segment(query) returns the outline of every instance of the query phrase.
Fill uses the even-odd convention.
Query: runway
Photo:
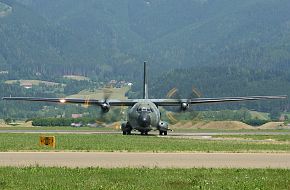
[[[0,166],[13,166],[17,167],[30,166],[61,167],[71,167],[73,168],[78,167],[82,168],[87,167],[118,168],[128,167],[133,168],[139,168],[143,167],[150,168],[202,168],[200,167],[207,168],[279,168],[290,169],[290,153],[284,153],[277,154],[273,153],[130,153],[114,152],[110,153],[106,152],[15,152],[7,152],[3,153],[0,153]]]
[[[240,132],[240,131],[235,132],[231,131],[227,132],[228,131],[214,132],[168,132],[168,136],[172,136],[176,137],[181,136],[181,137],[200,136],[204,136],[225,135],[290,135],[290,130],[288,131],[275,132],[255,131]],[[36,129],[38,130],[0,130],[0,134],[3,133],[14,133],[18,134],[22,133],[33,134],[81,134],[94,134],[98,135],[107,134],[122,134],[122,132],[120,131],[107,131],[81,130],[42,130]],[[158,132],[154,131],[153,131],[148,134],[150,135],[158,135]],[[137,132],[133,132],[133,135],[138,135],[141,133]]]

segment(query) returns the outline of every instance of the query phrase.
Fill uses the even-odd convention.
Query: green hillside
[[[74,89],[74,85],[68,85],[63,92],[49,93],[39,90],[32,92],[23,91],[14,86],[6,90],[6,85],[2,83],[7,80],[40,80],[64,83],[62,76],[67,75],[74,75],[90,77],[97,83],[114,79],[132,81],[134,85],[130,97],[140,97],[142,86],[142,61],[147,60],[150,64],[150,96],[155,97],[164,97],[171,88],[176,87],[181,90],[181,95],[188,97],[193,85],[201,91],[204,97],[229,96],[290,94],[290,13],[290,2],[286,0],[246,0],[242,1],[230,0],[160,0],[156,1],[134,0],[88,0],[84,1],[72,0],[0,0],[2,9],[5,4],[13,9],[8,16],[0,17],[0,70],[9,74],[0,74],[0,89],[4,89],[0,94],[1,96],[14,95],[33,95],[50,96],[71,95],[90,87],[79,84]],[[214,106],[209,109],[229,108],[236,109],[245,107],[261,111],[270,112],[274,110],[288,110],[288,102],[262,102],[246,104],[230,104],[226,106]]]
[[[119,2],[112,0],[102,0],[98,1],[90,0],[84,2],[73,0],[65,0],[61,1],[55,0],[48,1],[44,0],[35,1],[29,0],[21,0],[20,3],[33,10],[33,14],[39,14],[53,26],[57,25],[61,29],[65,29],[65,33],[61,33],[56,40],[59,44],[59,49],[64,60],[65,67],[69,67],[70,72],[84,72],[84,74],[104,74],[109,77],[113,73],[119,76],[129,69],[133,71],[137,71],[139,63],[146,59],[153,63],[154,70],[158,73],[166,66],[170,68],[195,67],[211,64],[240,64],[256,68],[262,64],[263,66],[276,65],[277,60],[289,59],[288,51],[289,45],[289,16],[290,3],[286,0],[247,0],[240,2],[229,0],[219,0],[201,1],[183,0],[179,1],[171,0],[164,0],[148,3],[143,0],[126,0]],[[74,66],[81,67],[86,71],[70,67]],[[136,78],[136,74],[132,74],[127,77]]]

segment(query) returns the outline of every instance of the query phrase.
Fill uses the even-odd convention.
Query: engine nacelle
[[[169,129],[168,130],[169,124],[167,122],[161,121],[160,121],[158,126],[160,131],[168,131]]]
[[[110,105],[107,103],[103,103],[102,105],[101,103],[101,108],[104,113],[105,113],[109,112],[110,108]]]
[[[188,110],[189,108],[189,104],[185,102],[182,102],[181,105],[181,110],[184,111]]]

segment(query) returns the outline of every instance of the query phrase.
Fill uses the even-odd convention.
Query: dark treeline
[[[290,95],[290,82],[289,77],[290,73],[289,70],[272,71],[251,69],[233,66],[210,66],[212,67],[194,68],[186,70],[174,70],[159,78],[151,87],[150,91],[153,97],[157,98],[165,97],[172,88],[177,88],[178,92],[174,97],[194,98],[197,97],[192,91],[192,86],[201,92],[202,97],[219,97],[242,96],[276,95]],[[267,112],[280,111],[284,111],[289,109],[289,104],[287,100],[275,100],[271,101],[255,101],[247,103],[231,103],[202,106],[193,106],[197,109],[239,109],[244,107],[251,109]]]
[[[69,75],[74,74],[88,76],[99,83],[113,79],[130,81],[134,83],[133,92],[129,92],[130,97],[141,97],[142,81],[142,63],[145,59],[149,62],[150,78],[150,91],[151,97],[163,98],[172,87],[177,87],[184,98],[191,97],[190,92],[193,85],[202,93],[204,97],[290,94],[290,75],[289,71],[290,61],[290,13],[290,2],[285,0],[274,1],[270,0],[246,0],[242,1],[222,0],[201,1],[183,0],[162,0],[158,1],[126,0],[118,2],[114,0],[89,0],[85,1],[71,0],[0,0],[13,8],[12,12],[6,16],[0,17],[0,71],[8,71],[8,74],[0,74],[1,83],[9,79],[36,79],[60,82],[63,75]],[[19,87],[1,84],[2,96],[12,95],[23,96],[42,96],[49,97],[67,95],[77,92],[85,88],[90,88],[96,84],[84,83],[68,83],[62,92],[53,92],[53,90],[39,89],[29,92],[25,91]],[[274,112],[288,110],[289,104],[280,101],[260,102],[218,105],[197,107],[196,109],[237,109],[244,107],[261,111]],[[44,104],[31,105],[27,103],[19,103],[24,108],[35,110],[40,109]],[[25,112],[22,116],[34,115],[33,113]],[[17,111],[16,106],[12,114],[16,115]]]
[[[279,66],[275,63],[289,60],[289,32],[289,16],[290,2],[284,1],[258,0],[254,2],[249,0],[236,3],[230,0],[210,1],[206,2],[186,0],[176,1],[172,0],[147,3],[142,0],[125,0],[121,2],[116,2],[112,0],[88,1],[82,1],[68,0],[60,1],[1,0],[13,7],[13,13],[5,17],[0,18],[0,70],[9,70],[9,78],[36,78],[40,73],[42,78],[52,78],[67,74],[75,74],[93,77],[97,76],[100,80],[116,78],[139,80],[140,71],[140,64],[145,60],[150,61],[153,77],[167,69],[197,67],[208,65],[228,65],[249,66],[255,69],[267,67]]]

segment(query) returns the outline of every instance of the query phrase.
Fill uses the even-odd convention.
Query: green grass
[[[33,85],[37,85],[37,86],[41,84],[44,84],[48,86],[55,86],[60,85],[60,84],[60,83],[51,82],[47,81],[35,80],[8,80],[4,82],[7,84],[15,84],[19,82],[21,86],[22,85],[26,84],[28,83]],[[61,84],[62,85],[63,85],[65,84]]]
[[[78,75],[64,75],[63,78],[74,80],[80,81],[85,80],[89,81],[91,79],[89,78],[84,76]]]
[[[276,169],[155,169],[112,169],[90,168],[83,169],[55,168],[45,168],[37,167],[17,168],[5,167],[0,169],[0,189],[6,190],[15,189],[143,189],[159,189],[163,190],[166,189],[171,190],[180,189],[218,189],[222,190],[229,189],[242,189],[246,190],[261,189],[277,190],[290,189],[290,170]]]
[[[117,151],[140,152],[182,152],[180,151],[191,152],[195,151],[202,152],[290,152],[290,144],[286,142],[284,143],[267,143],[253,142],[229,141],[216,141],[200,140],[185,138],[162,138],[155,136],[142,136],[136,135],[128,136],[124,136],[120,134],[84,135],[76,134],[56,134],[56,151],[104,151],[108,152]],[[38,144],[40,134],[0,134],[0,151],[49,151],[54,149],[40,146]],[[50,136],[53,134],[47,134]]]
[[[1,2],[0,3],[0,18],[6,16],[12,11],[12,7],[9,6]]]
[[[290,135],[258,135],[252,134],[254,135],[216,135],[213,137],[229,138],[241,138],[245,139],[260,140],[266,140],[270,139],[278,141],[288,141],[290,144]]]
[[[24,127],[12,126],[10,127],[0,127],[0,131],[3,130],[17,130],[37,131],[49,131],[54,130],[71,131],[120,131],[112,128],[104,127],[95,128],[97,127]]]
[[[256,119],[255,118],[262,120],[269,120],[270,118],[269,117],[269,113],[254,111],[250,111],[250,112],[252,119]]]
[[[130,89],[129,85],[121,88],[111,88],[97,89],[93,91],[88,90],[84,90],[78,93],[67,97],[70,98],[79,98],[96,99],[103,99],[104,97],[104,90],[107,91],[106,93],[110,94],[110,99],[115,99],[124,100],[129,98],[125,95]]]

